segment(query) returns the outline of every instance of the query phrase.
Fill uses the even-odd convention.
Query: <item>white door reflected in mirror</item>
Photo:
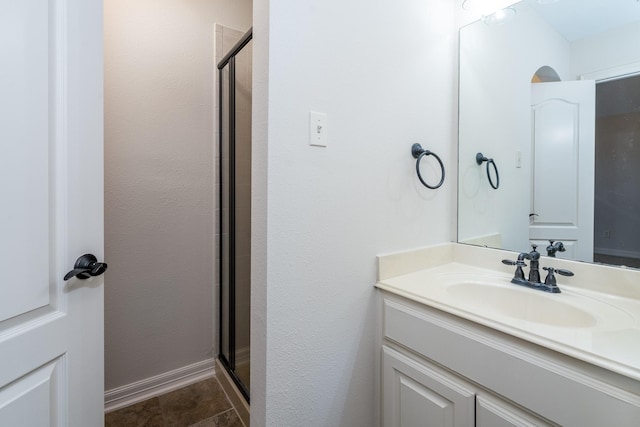
[[[531,242],[538,244],[543,253],[550,240],[561,241],[566,249],[565,253],[557,253],[557,257],[593,261],[594,175],[595,129],[595,85],[593,81],[575,81],[569,82],[532,83],[532,162],[532,197],[529,236]]]

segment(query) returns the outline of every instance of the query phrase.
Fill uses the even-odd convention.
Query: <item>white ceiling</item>
[[[560,0],[554,3],[546,4],[539,4],[537,0],[524,0],[550,23],[570,42],[635,22],[640,21],[640,0]]]

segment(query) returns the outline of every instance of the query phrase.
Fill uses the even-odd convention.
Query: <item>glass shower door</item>
[[[244,35],[219,64],[220,124],[220,268],[220,327],[219,358],[242,393],[249,399],[250,377],[250,331],[251,211],[251,37],[251,31]]]

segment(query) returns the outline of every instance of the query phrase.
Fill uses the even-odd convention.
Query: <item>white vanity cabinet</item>
[[[425,360],[415,359],[399,352],[391,346],[385,345],[382,349],[384,427],[468,427],[549,426],[553,425],[514,406],[503,399],[484,391],[461,378]]]
[[[381,426],[386,427],[476,426],[485,427],[518,426],[635,426],[640,426],[640,382],[509,335],[380,289],[380,304]]]
[[[469,384],[425,361],[419,361],[402,354],[386,344],[382,349],[383,383],[383,396],[384,426],[401,427],[399,426],[469,427],[474,426],[475,410],[475,390]]]

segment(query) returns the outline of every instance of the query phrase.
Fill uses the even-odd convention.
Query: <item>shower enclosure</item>
[[[251,221],[251,65],[252,51],[251,47],[252,29],[239,39],[218,64],[219,146],[219,234],[220,251],[219,278],[220,282],[219,305],[219,360],[248,402],[250,385],[250,321]]]

